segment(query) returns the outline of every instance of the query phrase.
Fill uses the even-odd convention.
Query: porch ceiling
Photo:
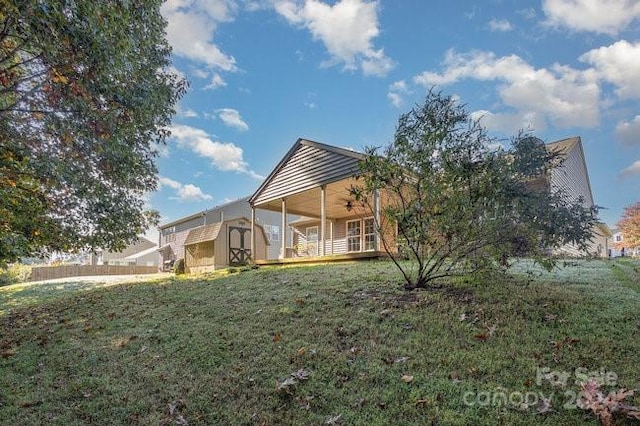
[[[353,178],[349,178],[335,182],[326,185],[326,215],[327,219],[338,219],[355,216],[356,210],[362,210],[362,208],[349,193],[351,185],[356,182]],[[321,214],[321,189],[319,187],[286,197],[286,203],[287,213],[314,218],[320,218]],[[273,200],[260,205],[256,205],[256,208],[279,212],[282,208],[281,200]],[[350,201],[353,207],[351,211],[347,211],[347,202]]]

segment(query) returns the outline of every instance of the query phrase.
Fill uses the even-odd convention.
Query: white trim
[[[362,224],[362,219],[358,218],[359,219],[346,220],[345,227],[346,249],[347,253],[358,252],[362,251]],[[358,223],[358,235],[349,235],[349,223]],[[358,245],[358,250],[350,250],[350,239],[357,237]]]

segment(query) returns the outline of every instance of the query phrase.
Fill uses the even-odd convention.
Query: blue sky
[[[607,208],[600,213],[603,220],[613,226],[625,207],[640,199],[640,2],[636,0],[553,0],[531,1],[489,0],[484,2],[387,0],[168,0],[161,9],[168,23],[167,35],[173,49],[174,68],[191,82],[190,89],[180,103],[171,128],[173,134],[158,161],[161,187],[149,197],[150,206],[160,211],[164,223],[252,193],[299,137],[358,150],[391,142],[398,116],[424,100],[425,93],[432,85],[447,95],[456,96],[495,135],[506,140],[524,128],[548,142],[572,136],[582,137],[595,203]]]

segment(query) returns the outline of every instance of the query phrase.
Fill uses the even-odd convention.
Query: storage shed
[[[256,225],[255,253],[251,253],[251,220],[241,217],[198,227],[191,230],[184,241],[185,257],[185,272],[190,273],[199,273],[227,267],[245,265],[251,261],[266,259],[268,240],[264,231],[260,225]]]

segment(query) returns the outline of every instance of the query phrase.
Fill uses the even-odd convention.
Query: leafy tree
[[[625,207],[621,219],[616,225],[622,233],[623,237],[623,241],[617,244],[618,248],[626,247],[627,248],[631,248],[640,247],[640,202],[636,202],[635,204]]]
[[[562,160],[558,153],[548,152],[539,139],[526,135],[515,137],[508,151],[501,149],[499,144],[451,98],[430,90],[424,103],[400,117],[393,142],[385,148],[367,148],[358,183],[350,191],[376,219],[376,226],[384,249],[390,254],[399,254],[411,262],[403,262],[391,256],[402,273],[408,288],[422,287],[439,278],[486,269],[498,263],[506,266],[511,255],[529,255],[548,265],[552,249],[571,243],[584,249],[592,234],[592,229],[597,220],[596,209],[583,206],[582,200],[569,201],[561,189],[551,189],[549,177],[552,170],[560,165]],[[380,207],[374,204],[373,192],[379,193]]]
[[[157,186],[156,161],[158,144],[164,143],[175,103],[185,92],[187,83],[170,71],[170,48],[165,38],[166,23],[159,13],[160,0],[139,1],[117,0],[0,0],[0,266],[42,248],[63,251],[100,246],[110,250],[120,250],[157,219],[157,213],[146,211],[144,194]]]

